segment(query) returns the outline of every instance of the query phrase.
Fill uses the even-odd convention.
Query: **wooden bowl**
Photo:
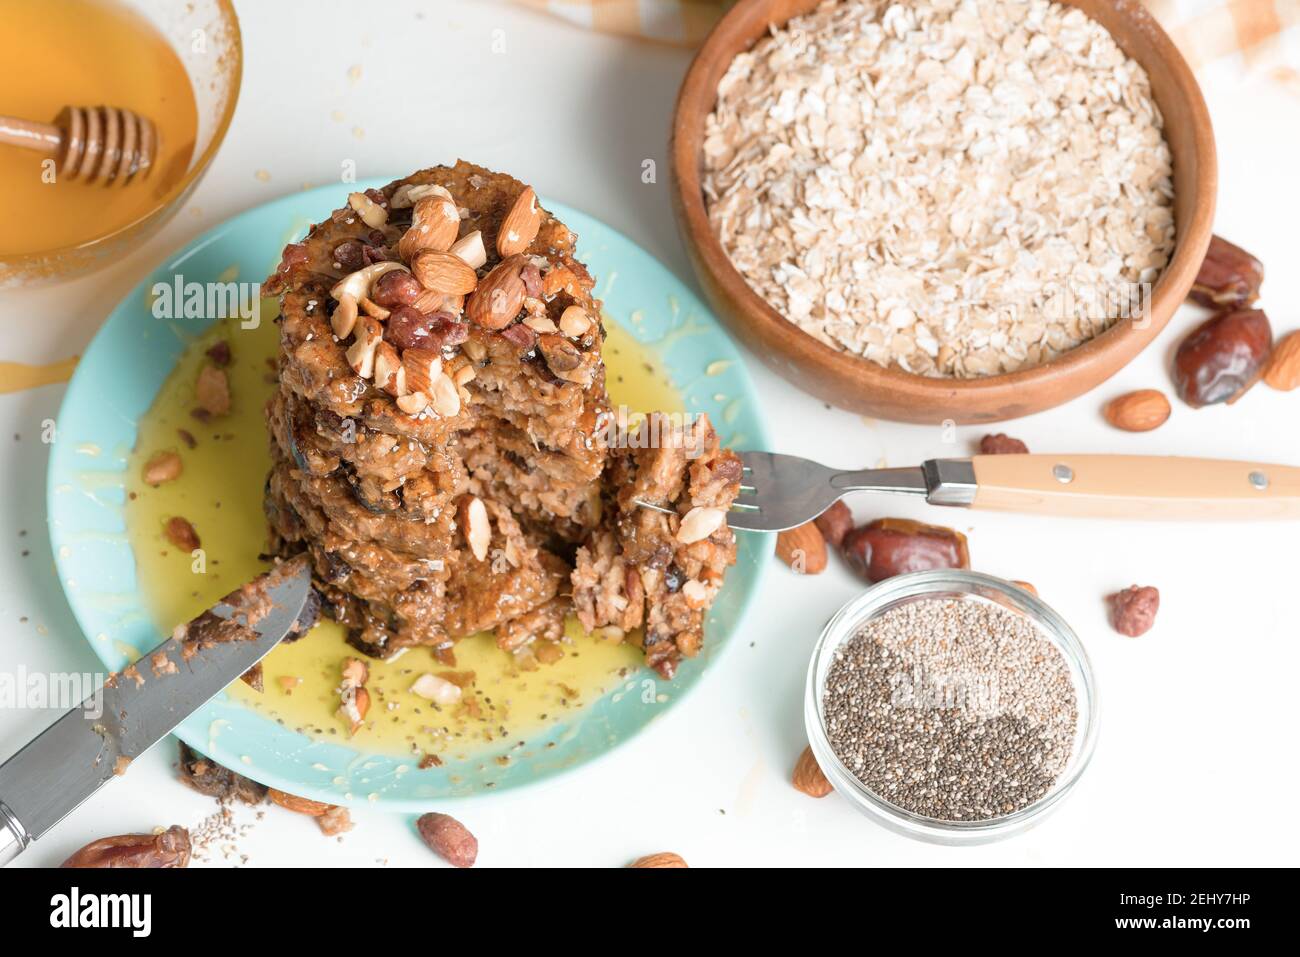
[[[1146,321],[1121,320],[1097,337],[1037,367],[975,379],[933,378],[890,369],[822,343],[782,316],[753,290],[730,262],[708,220],[701,185],[700,163],[706,118],[715,106],[717,84],[736,54],[748,49],[772,27],[818,7],[823,0],[739,0],[712,31],[688,71],[676,105],[671,147],[675,205],[680,231],[706,295],[734,334],[774,370],[808,392],[844,409],[896,421],[977,423],[1011,419],[1056,406],[1089,391],[1118,371],[1157,336],[1188,293],[1210,240],[1217,184],[1217,162],[1210,120],[1200,90],[1184,59],[1158,24],[1136,0],[1066,0],[1106,27],[1126,53],[1146,69],[1173,157],[1176,244],[1172,259],[1154,285]]]

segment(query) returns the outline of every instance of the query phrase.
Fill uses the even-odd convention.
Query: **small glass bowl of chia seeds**
[[[1017,834],[1036,823],[1069,793],[1089,762],[1097,736],[1097,695],[1091,664],[1077,636],[1061,616],[1029,592],[1005,580],[979,573],[946,569],[899,575],[877,584],[842,608],[828,623],[815,647],[807,681],[805,720],[813,755],[835,789],[870,817],[894,831],[927,842],[957,845],[985,843]]]

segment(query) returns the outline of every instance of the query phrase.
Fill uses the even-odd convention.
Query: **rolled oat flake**
[[[1073,750],[1078,717],[1075,687],[1063,653],[1023,615],[998,605],[977,600],[920,599],[894,608],[867,623],[837,650],[827,676],[823,702],[827,739],[842,764],[875,794],[911,813],[948,821],[990,820],[1023,809],[1047,793],[1064,770]]]

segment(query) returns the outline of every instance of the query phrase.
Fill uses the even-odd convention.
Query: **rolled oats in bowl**
[[[733,265],[756,293],[797,326],[831,346],[904,371],[931,376],[973,378],[1035,366],[1085,342],[1121,319],[1140,314],[1174,247],[1172,160],[1146,74],[1101,26],[1075,8],[1046,0],[830,0],[807,15],[795,17],[735,59],[719,83],[716,107],[707,122],[702,162],[703,186],[711,224]]]

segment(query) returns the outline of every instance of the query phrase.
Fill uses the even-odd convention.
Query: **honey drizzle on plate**
[[[144,603],[163,636],[266,567],[256,556],[265,548],[267,528],[262,509],[263,486],[270,462],[263,406],[276,387],[269,361],[276,352],[275,300],[263,300],[262,319],[257,329],[240,329],[238,318],[220,321],[190,344],[139,424],[138,439],[127,466],[126,524]],[[533,671],[521,671],[487,632],[457,642],[455,669],[436,662],[427,649],[413,648],[389,662],[369,660],[371,709],[351,745],[369,753],[460,758],[487,746],[524,741],[615,688],[641,667],[641,652],[631,645],[589,636],[570,618],[565,657]],[[361,656],[344,641],[343,628],[324,619],[305,639],[277,647],[264,661],[264,691],[260,694],[238,682],[227,693],[253,710],[311,738],[349,742],[348,727],[337,714],[341,660]],[[683,403],[655,356],[607,318],[604,358],[611,401],[633,410],[681,411]],[[230,415],[203,423],[193,417],[194,383],[209,348],[221,338],[230,343],[233,359],[228,369],[233,403]],[[440,707],[409,692],[410,685],[424,672],[445,675],[448,671],[475,673],[458,706]],[[141,481],[142,466],[152,455],[170,448],[183,459],[183,472],[177,480],[152,489]],[[190,520],[201,540],[202,559],[181,552],[163,537],[163,525],[174,515]],[[190,449],[181,429],[194,438]]]

